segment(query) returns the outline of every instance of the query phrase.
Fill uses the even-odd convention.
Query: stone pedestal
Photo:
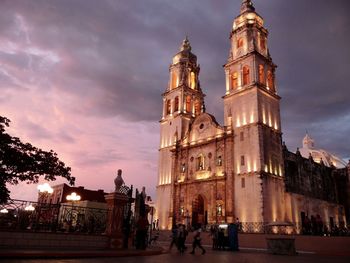
[[[106,203],[107,201],[108,211],[107,224],[106,231],[106,235],[110,237],[110,248],[119,248],[119,249],[123,248],[123,229],[124,211],[129,199],[127,195],[120,193],[117,192],[105,195]]]

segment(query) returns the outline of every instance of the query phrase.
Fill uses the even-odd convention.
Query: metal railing
[[[337,236],[350,236],[350,231],[346,226],[344,222],[333,223],[327,222],[322,222],[311,224],[303,224],[300,222],[288,224],[276,224],[264,222],[240,222],[238,228],[241,233],[254,233],[277,234],[299,234],[304,235]]]
[[[332,222],[320,222],[311,224],[303,224],[300,222],[294,223],[254,222],[238,222],[238,231],[241,233],[254,234],[284,234],[291,235],[289,234],[298,235],[333,236],[350,236],[350,232],[349,229],[344,222],[330,223]],[[226,229],[228,225],[227,223],[220,223],[222,224],[207,225],[202,227],[203,230],[209,232],[212,230],[214,225]]]
[[[108,209],[93,208],[77,206],[73,204],[69,205],[65,204],[51,204],[34,202],[22,200],[15,200],[11,199],[7,204],[0,205],[0,230],[28,231],[47,232],[74,232],[94,234],[99,234],[104,233],[106,226]]]

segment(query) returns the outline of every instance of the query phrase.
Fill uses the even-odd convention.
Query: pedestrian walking
[[[177,225],[174,225],[171,231],[172,232],[171,237],[171,242],[169,248],[169,252],[172,248],[174,244],[175,245],[178,247],[178,229]]]
[[[190,254],[195,254],[195,250],[197,246],[198,247],[202,250],[202,255],[206,253],[206,250],[202,247],[201,242],[201,229],[199,226],[198,228],[195,232],[192,245],[192,252],[191,250]]]
[[[182,254],[186,248],[185,245],[186,238],[188,233],[185,227],[185,225],[181,224],[179,224],[178,231],[178,248],[180,253]]]

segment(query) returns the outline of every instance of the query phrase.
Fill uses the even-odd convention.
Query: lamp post
[[[42,212],[43,208],[47,202],[47,197],[53,193],[53,189],[48,183],[44,183],[39,185],[38,184],[37,188],[39,192],[38,199],[38,209],[36,218],[36,228],[34,229],[38,230],[40,223],[41,218],[42,216]],[[46,209],[46,213],[44,209],[44,222],[45,224],[45,220],[47,224],[48,214]],[[51,215],[50,217],[50,224],[51,222]],[[51,204],[51,199],[50,202]]]
[[[78,201],[81,200],[81,196],[78,195],[74,192],[70,193],[72,194],[66,196],[66,200],[71,201],[72,201],[72,204],[74,201]]]
[[[70,224],[69,223],[70,228],[72,227],[73,219],[74,203],[74,202],[79,201],[81,200],[81,196],[77,194],[74,192],[70,193],[72,194],[66,196],[66,200],[72,202],[72,209],[71,213]]]
[[[30,204],[23,209],[26,211],[25,215],[26,216],[24,217],[29,219],[29,223],[27,227],[27,229],[32,229],[33,225],[33,218],[34,220],[33,216],[35,217],[35,214],[33,215],[33,211],[35,211],[35,207],[31,204]]]
[[[29,205],[25,207],[25,211],[30,211],[31,212],[35,210],[35,208],[36,207],[32,206],[32,204]]]

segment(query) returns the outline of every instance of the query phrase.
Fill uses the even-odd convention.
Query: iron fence
[[[345,222],[338,222],[337,224],[332,222],[325,222],[314,224],[304,224],[300,222],[293,223],[289,224],[285,224],[262,222],[240,222],[238,228],[241,233],[254,233],[277,234],[300,234],[304,235],[337,236],[350,236],[350,231],[346,226]]]
[[[105,233],[108,209],[84,207],[77,206],[73,204],[69,205],[65,204],[51,204],[34,202],[22,200],[15,200],[11,199],[7,204],[0,205],[0,230],[7,230],[33,231],[68,232],[75,232],[95,234]]]

